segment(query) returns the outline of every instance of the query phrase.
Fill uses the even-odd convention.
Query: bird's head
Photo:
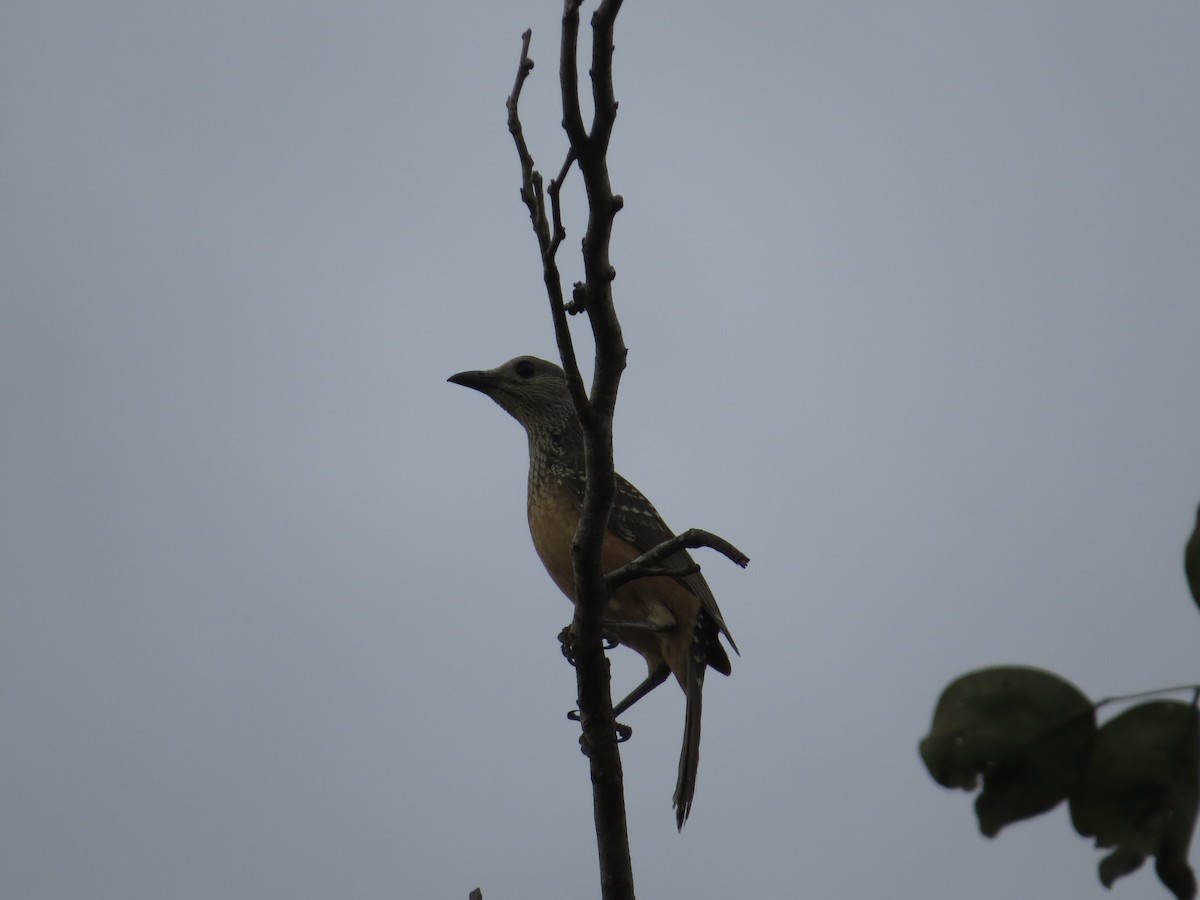
[[[449,382],[475,389],[488,396],[520,422],[530,432],[545,428],[558,431],[574,420],[574,408],[567,389],[563,370],[553,363],[531,356],[519,356],[493,369],[466,371],[449,376]]]

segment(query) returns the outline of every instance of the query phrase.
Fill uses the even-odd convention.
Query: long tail
[[[702,646],[693,643],[689,660],[686,690],[686,709],[683,742],[679,762],[677,783],[674,796],[674,805],[678,829],[681,830],[689,815],[694,795],[699,761],[699,751],[701,734],[702,692],[706,666]]]

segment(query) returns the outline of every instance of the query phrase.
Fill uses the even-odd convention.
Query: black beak
[[[448,382],[474,389],[487,394],[494,384],[495,378],[493,374],[485,371],[473,370],[454,374],[447,379]]]

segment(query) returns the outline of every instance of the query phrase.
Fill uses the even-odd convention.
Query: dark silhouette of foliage
[[[993,838],[1005,825],[1046,812],[1067,799],[1075,831],[1112,852],[1099,863],[1099,878],[1106,887],[1142,866],[1148,857],[1155,857],[1158,877],[1178,900],[1196,898],[1197,881],[1187,859],[1200,801],[1200,686],[1175,687],[1093,702],[1059,675],[1033,668],[1008,666],[968,672],[947,686],[936,705],[930,732],[920,743],[920,754],[932,777],[944,787],[974,790],[982,777],[983,787],[975,805],[982,834]],[[1193,598],[1200,607],[1200,510],[1196,526],[1186,546],[1184,567]],[[1106,705],[1184,690],[1192,692],[1191,703],[1157,699],[1135,705],[1096,728],[1096,712]]]

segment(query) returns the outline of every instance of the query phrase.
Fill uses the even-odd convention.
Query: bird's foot
[[[618,722],[614,722],[614,727],[617,744],[627,742],[632,736],[633,727]],[[585,733],[581,733],[579,740],[582,753],[590,758],[590,744]],[[568,712],[568,719],[575,721],[579,721],[581,717],[579,710],[572,710]]]
[[[564,657],[572,666],[576,665],[574,646],[574,640],[571,625],[566,625],[560,632],[558,636],[561,651]]]
[[[557,634],[562,654],[572,666],[576,665],[574,634],[571,625],[567,625]],[[602,634],[602,651],[607,652],[613,650],[619,645],[616,639],[607,634]]]

